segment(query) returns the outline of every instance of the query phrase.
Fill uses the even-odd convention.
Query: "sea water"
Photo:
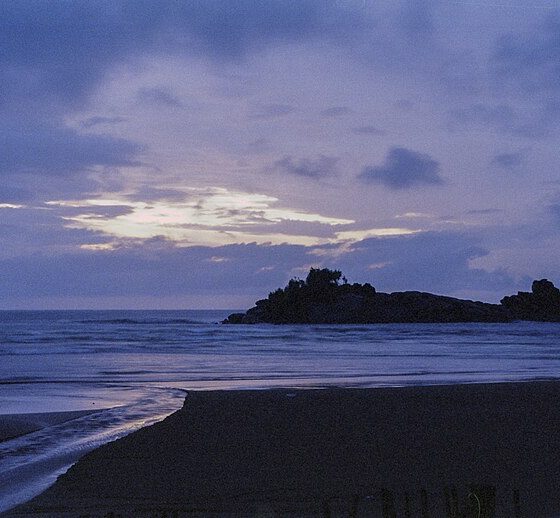
[[[397,324],[363,325],[223,325],[219,323],[231,311],[0,311],[0,414],[94,410],[91,414],[0,443],[0,512],[26,500],[43,490],[83,454],[104,443],[159,420],[181,407],[187,390],[240,389],[263,389],[275,387],[319,388],[329,386],[371,387],[519,381],[560,378],[560,324],[523,322],[507,324]]]

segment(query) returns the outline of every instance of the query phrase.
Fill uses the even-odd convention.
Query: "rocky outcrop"
[[[516,320],[549,321],[560,322],[560,290],[554,286],[554,284],[546,279],[537,280],[532,283],[532,292],[518,292],[518,295],[507,296],[502,299],[501,303],[509,312],[512,318]]]
[[[305,281],[292,279],[287,286],[269,294],[269,298],[257,301],[256,305],[245,313],[232,314],[223,322],[233,324],[272,323],[332,323],[337,324],[360,323],[387,323],[490,322],[507,322],[513,319],[506,306],[459,299],[414,291],[390,293],[379,293],[369,284],[340,284],[341,272],[324,269],[311,269]]]

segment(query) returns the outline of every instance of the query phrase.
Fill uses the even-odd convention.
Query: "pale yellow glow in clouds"
[[[282,228],[282,222],[320,224],[333,227],[354,224],[354,220],[330,217],[276,206],[279,200],[274,197],[262,194],[231,191],[221,188],[184,190],[184,201],[131,201],[125,197],[118,196],[72,201],[65,200],[48,202],[48,206],[74,209],[71,215],[62,214],[68,228],[78,228],[98,232],[117,240],[112,244],[84,244],[81,248],[91,250],[109,250],[115,247],[120,239],[146,239],[161,237],[174,242],[179,246],[217,246],[246,243],[269,244],[289,244],[311,246],[327,243],[357,241],[368,237],[410,234],[417,231],[399,228],[386,228],[332,232],[330,237],[310,235],[314,232],[298,234],[286,233]],[[278,229],[271,232],[271,226]]]
[[[403,228],[375,228],[377,229],[360,230],[350,231],[336,232],[336,240],[339,241],[355,241],[354,242],[369,238],[405,235],[409,235],[421,232],[420,230],[414,230]]]
[[[69,228],[80,228],[98,232],[117,238],[147,239],[162,236],[182,246],[218,246],[237,243],[257,243],[315,245],[326,240],[311,235],[293,235],[282,232],[280,224],[286,221],[332,225],[352,224],[353,220],[335,218],[274,206],[279,200],[267,195],[229,191],[225,189],[217,188],[205,190],[185,190],[186,201],[157,201],[153,202],[131,201],[117,196],[113,197],[72,201],[50,201],[47,205],[65,208],[81,209],[77,215],[63,216]],[[278,232],[267,231],[259,232],[259,226],[279,225]],[[83,248],[100,250],[109,247],[108,245],[84,245]],[[111,215],[110,208],[126,209],[121,214]],[[107,207],[107,214],[103,215],[103,207]]]
[[[17,209],[24,208],[24,206],[22,205],[13,204],[5,203],[0,203],[0,209]]]

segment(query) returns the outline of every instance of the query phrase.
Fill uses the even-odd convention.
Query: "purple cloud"
[[[318,179],[329,176],[333,176],[337,174],[337,163],[339,159],[335,157],[330,157],[322,155],[315,159],[305,158],[295,159],[291,156],[286,156],[275,162],[271,168],[273,170],[282,173],[315,179]]]
[[[380,166],[371,166],[363,168],[360,178],[367,183],[376,183],[381,184],[393,190],[402,190],[422,186],[440,185],[444,182],[440,175],[440,167],[439,163],[428,155],[410,150],[405,148],[394,147],[389,150],[384,164]]]

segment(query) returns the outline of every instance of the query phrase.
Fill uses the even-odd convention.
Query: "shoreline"
[[[0,443],[37,431],[47,427],[56,425],[87,415],[97,412],[103,409],[97,409],[95,410],[79,410],[33,413],[0,414]]]
[[[219,516],[230,512],[238,516],[250,516],[266,510],[288,516],[324,516],[326,507],[336,516],[336,510],[354,509],[356,516],[383,516],[392,509],[399,513],[424,507],[435,516],[448,516],[449,509],[464,510],[474,505],[474,494],[489,516],[549,516],[560,512],[560,404],[560,381],[534,381],[509,383],[370,388],[283,389],[237,391],[192,391],[187,394],[183,408],[161,421],[88,453],[43,494],[1,516],[103,516],[111,512],[129,516],[149,516],[155,511],[177,512],[179,516]]]

